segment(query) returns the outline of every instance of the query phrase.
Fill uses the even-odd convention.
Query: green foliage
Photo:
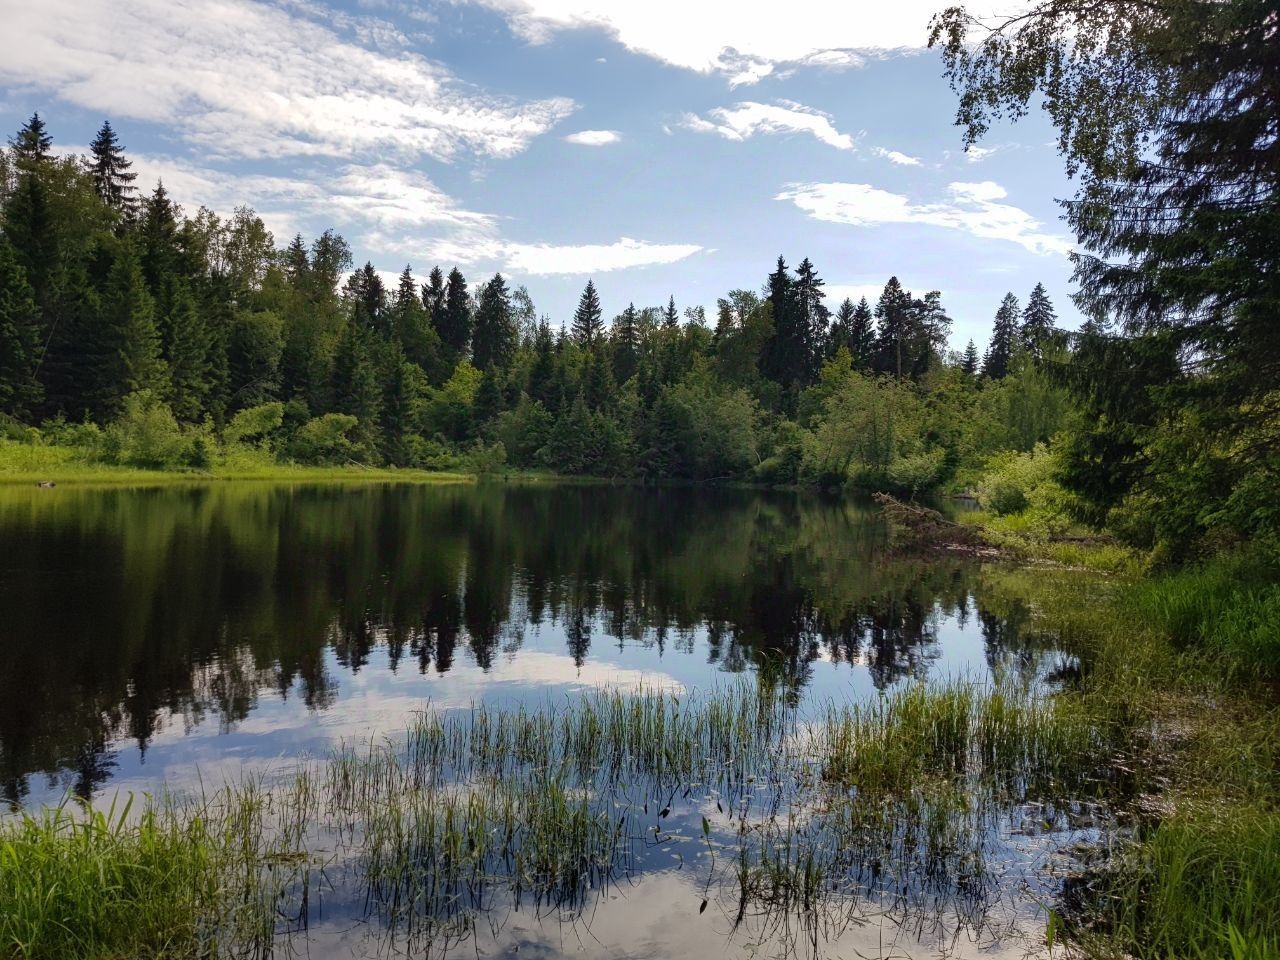
[[[297,430],[286,449],[289,458],[303,464],[320,465],[330,465],[343,464],[354,458],[357,448],[350,435],[357,425],[356,418],[346,414],[328,413],[308,421]]]
[[[224,443],[231,444],[254,440],[266,443],[271,434],[282,425],[284,417],[284,405],[278,402],[272,402],[238,411],[223,430]]]
[[[152,393],[145,390],[129,394],[123,399],[121,415],[107,427],[102,436],[102,454],[104,459],[111,463],[151,468],[173,467],[184,463],[188,456],[189,441],[180,428],[171,410]]]

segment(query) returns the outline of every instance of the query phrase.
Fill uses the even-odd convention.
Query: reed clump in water
[[[717,878],[742,915],[753,904],[780,917],[849,909],[858,890],[922,906],[958,893],[980,904],[997,883],[983,862],[999,819],[1031,792],[1072,782],[1067,772],[1086,765],[1099,743],[1083,713],[1037,696],[967,684],[910,687],[865,706],[842,707],[808,721],[770,692],[744,684],[692,697],[658,690],[602,691],[531,707],[422,714],[402,739],[349,745],[270,784],[256,780],[234,784],[193,804],[149,800],[140,816],[63,812],[0,825],[0,945],[16,957],[105,956],[215,957],[262,954],[277,937],[307,923],[313,889],[325,886],[330,900],[358,901],[389,935],[413,942],[463,934],[485,910],[529,901],[579,912],[594,894],[654,863],[700,849],[709,855],[708,889]],[[92,872],[119,877],[109,896],[89,889]]]

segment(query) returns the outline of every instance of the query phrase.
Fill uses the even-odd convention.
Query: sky
[[[738,0],[94,0],[0,0],[0,128],[10,135],[39,110],[60,148],[82,153],[103,119],[109,117],[148,191],[158,178],[189,214],[203,204],[224,215],[243,203],[257,209],[281,247],[298,231],[310,239],[331,226],[348,239],[356,258],[393,276],[409,263],[422,280],[433,265],[458,266],[474,284],[497,272],[524,286],[554,327],[569,320],[587,278],[595,279],[607,317],[628,305],[704,305],[713,318],[716,299],[734,288],[759,289],[780,254],[793,266],[807,255],[825,281],[831,310],[846,296],[875,298],[891,274],[918,295],[937,289],[953,319],[952,346],[985,342],[1001,298],[1010,290],[1022,300],[1043,281],[1065,327],[1081,322],[1069,300],[1071,239],[1056,201],[1075,192],[1054,149],[1055,132],[1036,110],[1016,125],[996,125],[979,147],[966,152],[939,54],[925,49],[930,17],[945,0],[794,0],[778,7]]]

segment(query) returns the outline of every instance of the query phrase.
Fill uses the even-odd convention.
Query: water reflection
[[[143,489],[0,489],[0,791],[13,804],[68,789],[87,797],[115,778],[146,783],[181,761],[201,762],[239,751],[275,756],[398,718],[424,697],[445,703],[658,673],[672,684],[705,685],[719,673],[752,670],[800,698],[808,691],[844,698],[938,671],[1037,670],[1042,657],[1017,608],[987,609],[974,568],[958,560],[915,562],[889,553],[884,531],[866,507],[850,501],[741,492],[573,487],[327,485],[238,485]],[[250,741],[247,720],[263,720]]]

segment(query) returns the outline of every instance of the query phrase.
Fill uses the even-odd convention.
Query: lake
[[[300,758],[322,758],[354,744],[394,743],[423,714],[474,718],[477,709],[537,711],[541,705],[574,704],[603,690],[708,698],[745,687],[774,692],[798,726],[831,704],[873,703],[922,681],[1043,684],[1068,662],[1032,625],[1029,606],[963,558],[915,558],[893,550],[886,530],[869,504],[808,494],[558,485],[208,484],[154,488],[0,488],[0,791],[13,811],[57,803],[68,794],[103,802],[121,794],[198,791],[291,770]],[[662,846],[663,830],[697,841],[699,819],[718,797],[703,781],[691,782],[648,850],[630,855],[625,869],[588,883],[568,902],[523,902],[506,894],[463,924],[416,941],[387,941],[385,913],[344,887],[334,867],[326,906],[308,905],[307,920],[280,942],[313,956],[356,956],[402,949],[432,955],[700,956],[708,951],[933,957],[943,951],[1020,955],[1043,933],[1044,911],[1036,901],[1053,885],[1054,856],[1079,833],[1096,829],[1089,807],[1069,804],[1046,816],[1036,804],[1005,808],[984,828],[983,848],[998,865],[979,898],[921,884],[918,896],[886,898],[885,883],[862,884],[856,912],[789,923],[786,911],[707,909],[711,881],[696,865],[713,838],[706,819],[700,821],[705,850]]]

